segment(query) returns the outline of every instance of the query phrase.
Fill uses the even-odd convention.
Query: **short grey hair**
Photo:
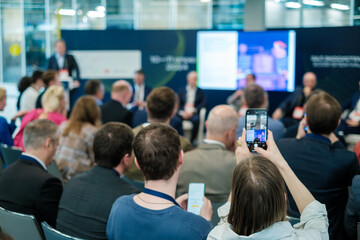
[[[23,141],[25,150],[29,150],[30,149],[34,150],[41,149],[43,145],[47,138],[52,138],[50,139],[55,140],[59,138],[59,129],[57,125],[53,122],[49,120],[45,119],[39,119],[31,122],[27,124],[24,130]]]
[[[238,117],[236,113],[230,106],[226,105],[218,105],[211,110],[208,116],[206,127],[207,125],[207,130],[210,134],[220,136],[226,134],[227,131],[233,128],[236,130],[238,126]]]

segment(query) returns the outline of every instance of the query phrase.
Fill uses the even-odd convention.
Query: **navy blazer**
[[[35,159],[33,161],[24,158],[25,157],[21,155],[18,160],[3,170],[3,172],[0,178],[0,206],[9,210],[21,213],[34,215],[39,222],[45,221],[53,227],[55,226],[59,202],[63,189],[61,181],[47,172]]]
[[[351,99],[342,106],[342,110],[345,111],[343,110],[349,109],[349,111],[348,115],[354,110],[356,106],[358,101],[360,98],[360,91],[357,91],[351,98]]]
[[[110,101],[106,103],[101,106],[101,111],[102,123],[105,124],[112,121],[117,122],[122,122],[129,125],[131,127],[132,127],[133,117],[133,112],[130,111],[123,107],[121,103],[115,100],[110,100]]]
[[[206,108],[207,103],[207,99],[205,93],[202,89],[198,88],[197,87],[194,106],[196,109],[197,114],[199,114],[199,113],[202,108]],[[186,87],[181,89],[180,88],[179,93],[180,103],[179,110],[184,110],[184,109],[186,102],[186,96],[187,94]]]
[[[304,87],[297,87],[293,93],[291,94],[280,104],[278,108],[279,108],[282,110],[284,117],[291,117],[292,119],[293,110],[294,112],[295,107],[299,106],[301,107],[304,105],[305,101],[305,96],[303,92]]]
[[[332,144],[329,139],[318,135],[308,134],[300,139],[280,139],[278,142],[279,149],[291,168],[299,179],[308,189],[313,195],[316,200],[326,205],[329,219],[329,229],[330,239],[343,239],[343,220],[344,212],[348,196],[348,186],[351,186],[352,179],[359,171],[359,164],[357,159],[355,153],[346,150],[343,145],[339,142]],[[288,213],[290,216],[299,217],[300,215],[294,200],[288,191]]]
[[[344,220],[344,224],[346,232],[350,238],[356,240],[357,238],[357,223],[360,222],[360,175],[358,175],[353,178],[351,191],[350,194],[348,202],[346,207]]]
[[[80,71],[77,63],[74,57],[73,56],[69,54],[65,54],[64,67],[64,69],[67,69],[69,73],[69,76],[74,78],[74,80],[80,80]],[[51,56],[48,62],[48,66],[47,69],[50,70],[54,70],[58,71],[60,70],[55,55]],[[72,77],[73,71],[75,71],[76,76]]]

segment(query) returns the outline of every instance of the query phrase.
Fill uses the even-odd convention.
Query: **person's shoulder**
[[[0,123],[1,125],[6,124],[7,124],[7,121],[4,117],[0,116]]]
[[[126,195],[118,197],[114,203],[112,207],[112,211],[117,211],[118,209],[125,208],[129,208],[130,205],[133,197],[135,195],[133,194],[131,195]]]
[[[210,232],[212,227],[209,221],[206,220],[202,217],[186,211],[179,207],[175,207],[171,208],[171,210],[174,215],[174,217],[178,219],[180,223],[181,223],[188,228],[192,229],[198,233],[199,235],[203,235],[207,236],[209,232]]]

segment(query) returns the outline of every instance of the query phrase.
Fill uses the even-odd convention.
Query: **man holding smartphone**
[[[186,211],[187,194],[181,196],[175,200],[175,196],[176,186],[181,166],[183,163],[183,154],[180,143],[179,136],[176,130],[167,125],[154,123],[142,129],[137,135],[134,140],[133,145],[136,158],[135,159],[137,165],[144,175],[145,179],[145,188],[141,194],[120,197],[114,204],[111,211],[107,227],[107,236],[109,240],[128,239],[205,239],[213,226],[210,222],[212,215],[212,209],[211,202],[204,197],[203,201],[203,205],[199,216]]]

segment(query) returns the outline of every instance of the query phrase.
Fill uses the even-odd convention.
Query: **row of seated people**
[[[210,239],[223,239],[228,236],[260,236],[274,236],[268,238],[277,239],[280,227],[291,236],[326,239],[329,233],[330,239],[346,239],[344,224],[350,236],[354,236],[359,213],[356,209],[358,188],[354,187],[345,213],[347,190],[360,167],[354,153],[347,151],[334,134],[340,120],[341,108],[336,99],[321,91],[311,95],[305,106],[306,117],[301,121],[296,138],[279,140],[277,150],[273,134],[269,132],[268,150],[257,149],[259,153],[272,162],[280,171],[268,178],[265,174],[272,174],[269,167],[262,167],[271,163],[251,156],[243,136],[238,147],[236,141],[240,121],[235,111],[227,105],[220,105],[210,111],[206,124],[207,131],[205,140],[198,148],[184,153],[180,150],[185,148],[177,132],[168,127],[177,98],[175,92],[165,86],[152,90],[147,99],[147,108],[150,124],[142,125],[134,137],[130,128],[123,124],[109,123],[94,132],[93,142],[90,146],[94,153],[94,162],[83,161],[72,148],[76,145],[69,140],[72,134],[79,142],[87,138],[79,133],[89,123],[74,116],[86,116],[98,109],[94,99],[90,97],[82,97],[75,105],[72,115],[63,127],[59,138],[56,125],[44,119],[29,122],[24,128],[23,135],[24,153],[18,162],[5,169],[0,179],[0,205],[10,210],[34,214],[40,222],[44,220],[65,233],[88,239],[146,239],[158,238],[162,239],[177,238],[205,239],[212,227],[209,223],[174,206],[175,202],[164,200],[146,190],[137,195],[129,195],[142,191],[128,184],[124,175],[134,180],[144,180],[146,189],[156,190],[171,196],[179,195],[178,204],[185,207],[187,187],[190,182],[204,182],[206,186],[204,204],[200,215],[207,220],[211,219],[211,204],[230,200],[231,204],[224,205],[219,212],[223,222],[208,235]],[[53,158],[58,161],[56,156],[61,150],[68,160],[67,168],[59,168],[64,172],[82,165],[91,170],[77,176],[66,174],[69,178],[63,193],[60,181],[50,176],[43,171]],[[262,104],[267,97],[262,88],[256,85],[249,85],[245,92],[245,101],[251,106],[251,99],[258,99]],[[300,231],[276,223],[283,221],[286,209],[289,216],[301,217],[302,224],[297,226]],[[43,96],[44,108],[49,101],[48,97],[57,95],[55,90],[63,90],[58,85],[49,89]],[[283,177],[288,187],[287,192],[288,206],[267,197],[274,196],[285,202],[285,187],[279,183]],[[264,178],[276,183],[280,193],[267,192],[270,188],[263,184]],[[39,159],[41,168],[21,174],[30,164],[38,168]],[[32,180],[36,178],[33,173],[45,181],[35,185]],[[236,174],[248,168],[248,174]],[[264,199],[270,200],[269,205],[264,204]],[[137,174],[140,178],[132,177],[130,173]],[[137,160],[133,161],[132,148]],[[304,125],[308,126],[308,134],[304,130]],[[137,229],[153,229],[150,231],[140,231]],[[292,170],[296,174],[305,187],[297,179]],[[320,202],[314,202],[312,195]],[[267,211],[276,207],[273,213]],[[268,227],[274,226],[270,233]],[[232,172],[234,180],[231,186]],[[96,126],[96,121],[89,125]],[[247,219],[251,215],[254,219]],[[260,225],[253,226],[254,222]]]

